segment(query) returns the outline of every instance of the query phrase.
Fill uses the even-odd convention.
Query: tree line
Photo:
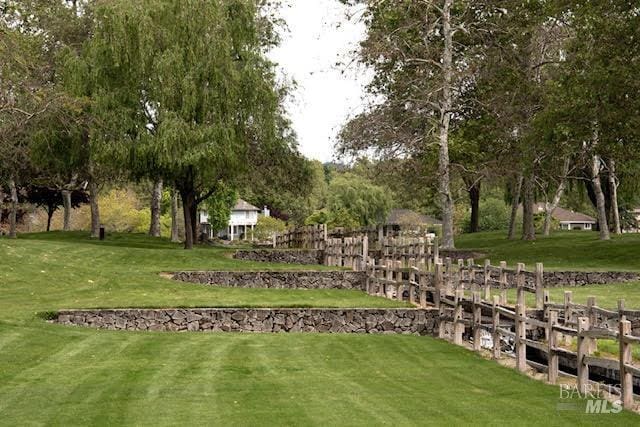
[[[86,191],[91,208],[91,236],[98,237],[100,222],[98,196],[105,186],[115,182],[152,181],[150,235],[160,235],[160,202],[164,188],[171,188],[174,223],[178,194],[182,202],[186,248],[192,248],[197,238],[197,214],[199,206],[221,200],[231,203],[230,191],[251,187],[260,202],[282,203],[305,191],[311,180],[311,164],[298,153],[295,136],[282,106],[289,89],[277,81],[274,64],[267,59],[266,52],[278,43],[277,3],[264,0],[142,0],[133,2],[126,0],[36,0],[28,2],[6,0],[0,8],[0,181],[10,203],[10,235],[15,236],[19,194],[34,185],[47,188],[63,199],[65,226],[68,230],[69,211],[79,201],[74,192]]]
[[[373,101],[365,111],[348,122],[340,133],[339,152],[354,155],[373,154],[382,163],[392,163],[400,176],[404,173],[433,188],[443,223],[443,247],[454,248],[455,187],[461,186],[467,192],[471,209],[471,231],[477,230],[482,186],[502,186],[512,207],[508,236],[515,239],[517,210],[522,206],[522,239],[536,239],[534,203],[543,202],[546,217],[543,232],[549,234],[552,214],[568,191],[584,188],[597,213],[600,238],[609,239],[610,231],[620,234],[625,211],[638,202],[637,192],[640,120],[640,9],[636,2],[609,0],[518,1],[408,0],[347,0],[368,30],[356,58],[376,73],[367,89]]]

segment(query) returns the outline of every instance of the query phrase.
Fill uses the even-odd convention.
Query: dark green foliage
[[[222,183],[218,183],[220,184],[212,196],[205,200],[202,207],[209,214],[209,223],[211,224],[212,230],[219,230],[224,229],[228,226],[231,210],[235,204],[238,197],[236,192]]]

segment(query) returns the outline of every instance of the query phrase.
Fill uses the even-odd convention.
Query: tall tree
[[[487,6],[482,2],[444,0],[383,2],[371,0],[351,1],[365,5],[364,21],[367,27],[367,35],[359,54],[360,61],[375,70],[375,77],[367,89],[379,102],[349,125],[343,133],[344,147],[351,150],[377,148],[381,153],[398,156],[403,152],[420,157],[435,147],[437,162],[436,180],[443,226],[442,247],[454,248],[453,221],[454,200],[451,188],[450,133],[466,103],[465,93],[473,87],[471,78],[478,55],[474,52],[480,46],[474,39],[483,23]],[[362,128],[362,124],[369,123],[367,132],[373,136],[368,142],[363,138],[354,138],[355,129]]]
[[[197,232],[196,216],[198,204],[213,196],[220,182],[231,184],[240,176],[248,171],[250,153],[254,145],[280,145],[289,143],[279,133],[278,118],[281,113],[282,93],[276,89],[274,67],[265,57],[265,50],[274,43],[270,26],[265,24],[260,2],[251,0],[228,0],[212,2],[202,0],[172,1],[148,0],[137,2],[119,0],[101,5],[97,18],[101,23],[93,41],[94,60],[107,68],[103,71],[114,80],[105,84],[103,90],[113,94],[123,104],[129,106],[130,124],[123,141],[130,154],[129,164],[143,174],[157,174],[177,188],[182,200],[185,225],[185,248],[192,248]],[[144,110],[151,111],[155,122],[155,133],[145,131],[140,114]]]
[[[638,160],[638,141],[640,137],[638,114],[640,110],[640,85],[637,76],[640,71],[640,47],[638,41],[640,34],[640,15],[636,4],[629,2],[576,0],[568,3],[569,14],[567,20],[573,34],[564,53],[565,58],[558,72],[555,101],[558,106],[555,113],[556,126],[565,129],[573,145],[574,152],[580,155],[581,165],[586,171],[584,179],[596,209],[601,239],[609,239],[610,218],[615,232],[620,231],[617,195],[617,181],[616,172],[619,161],[633,162]]]

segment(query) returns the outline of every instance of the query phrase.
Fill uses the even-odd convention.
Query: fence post
[[[420,308],[427,308],[427,292],[426,288],[428,287],[427,278],[427,272],[420,271],[418,272],[419,284],[419,294],[420,292],[419,300]],[[434,303],[437,299],[434,293]],[[438,307],[436,304],[436,308]],[[436,292],[437,294],[437,289]]]
[[[557,335],[559,334],[552,329],[556,326],[558,318],[558,311],[549,311],[547,332],[548,338],[548,382],[552,384],[556,384],[558,376],[558,355],[556,351],[557,345]]]
[[[484,294],[483,296],[486,301],[490,300],[491,288],[491,284],[490,282],[491,278],[490,261],[489,259],[485,259],[484,264]]]
[[[445,308],[445,304],[441,303],[439,307],[439,322],[438,327],[439,329],[438,336],[441,340],[445,338],[445,329],[446,323],[444,320],[445,315],[446,311]],[[445,295],[444,295],[442,291],[435,291],[440,293],[440,297],[439,300],[447,296]]]
[[[596,306],[596,298],[593,296],[589,296],[587,299],[587,314],[586,314],[589,319],[589,323],[591,328],[597,327],[597,315],[594,309]],[[597,340],[593,339],[590,343],[591,347],[590,351],[593,352],[597,351]]]
[[[323,248],[326,248],[326,243],[328,239],[328,233],[327,224],[322,224],[323,228]]]
[[[393,286],[394,280],[393,261],[389,260],[386,264],[386,270],[385,293],[385,297],[388,299],[392,299]]]
[[[454,288],[453,290],[453,285],[452,281],[453,273],[452,262],[451,258],[447,257],[445,259],[445,275],[446,281],[445,285],[447,294],[453,294]]]
[[[437,236],[435,236],[433,240],[433,252],[434,262],[438,262],[439,260],[439,244],[438,240],[439,240]]]
[[[565,325],[571,322],[572,312],[572,291],[565,291],[564,294],[564,321]]]
[[[365,267],[365,269],[368,264],[369,260],[369,254],[368,256],[369,248],[369,244],[368,237],[369,236],[365,235],[362,240],[362,261]]]
[[[623,316],[619,322],[619,350],[620,372],[622,401],[624,409],[633,409],[633,374],[626,369],[626,365],[632,364],[632,353],[631,344],[625,340],[627,336],[631,335],[631,323]]]
[[[435,290],[434,295],[434,304],[438,309],[440,305],[440,298],[441,294],[444,290],[443,281],[443,265],[439,262],[435,264],[434,275],[434,286]]]
[[[499,330],[500,324],[500,312],[498,311],[499,301],[499,296],[495,295],[493,298],[492,307],[492,332],[493,348],[492,357],[495,359],[500,359],[501,355],[501,342]]]
[[[535,280],[536,300],[536,309],[540,310],[544,308],[544,272],[543,263],[537,263],[536,266]]]
[[[403,301],[403,296],[405,285],[404,286],[403,269],[403,263],[400,259],[395,262],[396,277],[395,282],[396,280],[396,299],[399,301]]]
[[[464,289],[464,284],[465,278],[464,280],[465,272],[465,267],[464,260],[460,258],[457,260],[458,268],[458,283],[454,290],[463,289]]]
[[[623,319],[621,318],[625,315],[623,313],[625,309],[625,300],[623,299],[619,299],[617,305],[618,309],[618,313],[619,319]]]
[[[564,291],[564,317],[563,322],[565,326],[571,325],[571,320],[573,315],[572,310],[572,291]],[[571,336],[565,335],[564,338],[565,344],[570,345],[572,341]]]
[[[515,342],[516,364],[517,369],[522,372],[526,372],[526,341],[525,343],[526,335],[526,309],[524,305],[520,304],[516,304],[515,309],[516,333]]]
[[[481,301],[480,294],[479,292],[473,292],[473,297],[473,347],[476,352],[481,350],[480,336],[481,337],[481,330],[482,317],[480,301]]]
[[[506,269],[507,269],[507,265],[506,261],[501,261],[500,264],[499,280],[500,284],[500,302],[503,306],[507,304],[507,289],[508,285]]]
[[[375,285],[376,270],[375,259],[373,265],[367,265],[366,270],[365,268],[366,280],[366,286],[367,294],[372,295],[373,295],[373,288]]]
[[[474,266],[474,262],[473,258],[468,258],[467,261],[467,282],[468,286],[466,288],[470,290],[472,292],[476,290],[474,285],[475,281],[474,274],[475,274],[473,266]]]
[[[409,290],[410,288],[409,299],[410,303],[416,305],[416,293],[419,288],[415,285],[419,283],[420,271],[417,265],[416,259],[410,259],[410,268],[409,279],[410,283]]]
[[[464,292],[462,289],[458,289],[455,294],[454,323],[453,327],[454,333],[454,338],[453,342],[457,345],[462,345],[462,337],[464,330],[464,324],[462,323],[463,317],[463,304]]]
[[[377,287],[376,292],[377,296],[381,296],[379,297],[385,296],[385,283],[384,285],[386,266],[386,262],[384,265],[382,260],[380,260],[380,267],[378,273],[378,278],[382,280],[377,280]]]
[[[517,295],[516,304],[521,305],[525,305],[525,292],[524,288],[525,284],[525,275],[524,277],[525,264],[518,262],[515,275],[515,280],[517,288]]]
[[[589,331],[590,326],[588,317],[579,317],[577,323],[578,340],[577,363],[577,379],[579,392],[583,394],[588,392],[589,374],[589,366],[584,361],[584,357],[590,355],[591,343],[590,344],[591,339],[582,333]]]

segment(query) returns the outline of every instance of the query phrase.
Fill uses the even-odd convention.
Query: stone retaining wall
[[[566,271],[552,271],[548,272],[544,272],[544,287],[576,287],[589,285],[608,284],[616,284],[634,281],[640,281],[640,274],[636,273],[622,272],[588,272]],[[535,286],[535,278],[533,274],[527,274],[525,277],[525,284],[529,286]],[[481,271],[476,274],[475,280],[479,285],[484,283],[484,277]],[[515,279],[512,274],[508,274],[508,283],[515,289],[516,285]]]
[[[273,272],[239,272],[217,271],[207,271],[203,272],[178,272],[173,274],[173,279],[185,282],[217,286],[251,288],[307,289],[333,289],[366,290],[366,273],[350,271],[301,271],[289,272],[285,271]]]
[[[564,272],[544,272],[544,280],[545,286],[583,286],[591,284],[613,284],[634,281],[640,281],[640,274],[636,273],[622,272],[578,272],[566,271]]]
[[[259,262],[292,264],[311,265],[323,264],[324,258],[324,254],[322,250],[300,250],[294,249],[290,250],[274,249],[257,249],[255,250],[240,250],[235,252],[234,259]]]
[[[438,309],[295,309],[203,308],[201,309],[146,309],[72,310],[60,311],[53,321],[62,324],[114,330],[160,331],[229,332],[295,332],[408,334],[431,335],[436,334]]]

